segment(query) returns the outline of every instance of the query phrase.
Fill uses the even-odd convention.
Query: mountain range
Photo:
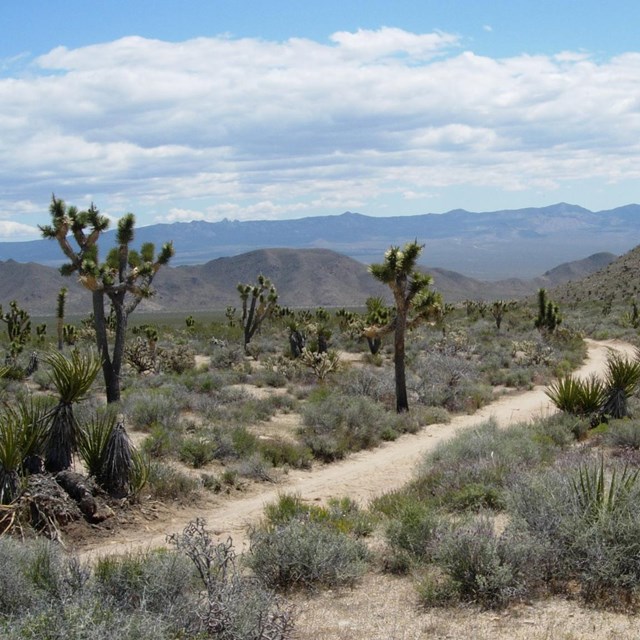
[[[238,283],[254,283],[258,274],[268,276],[277,287],[280,304],[294,308],[323,306],[328,307],[346,307],[363,306],[368,296],[381,296],[391,302],[389,289],[378,282],[370,275],[366,265],[351,258],[326,249],[261,249],[236,256],[216,259],[201,265],[163,266],[154,279],[155,295],[141,303],[140,310],[154,312],[185,312],[219,309],[240,304],[236,287]],[[52,316],[55,312],[57,292],[64,286],[68,289],[66,309],[68,314],[86,314],[90,309],[90,296],[74,276],[62,277],[57,268],[33,263],[19,263],[13,260],[0,261],[0,303],[6,305],[13,299],[33,315]],[[434,286],[448,302],[472,299],[518,298],[531,295],[541,286],[551,288],[570,281],[579,280],[611,264],[615,259],[615,254],[599,253],[585,259],[561,265],[532,280],[511,279],[499,281],[485,282],[440,268],[427,269],[434,279]]]
[[[559,264],[575,261],[600,252],[622,254],[635,246],[640,236],[640,205],[632,204],[609,210],[594,212],[573,204],[559,203],[548,207],[488,212],[451,211],[447,213],[406,216],[375,217],[349,212],[339,215],[275,221],[224,221],[213,223],[200,221],[146,226],[136,230],[136,243],[153,242],[158,246],[172,239],[177,252],[172,265],[201,265],[217,258],[228,258],[259,249],[329,249],[366,264],[379,261],[390,245],[401,245],[415,239],[425,245],[421,260],[424,266],[457,272],[478,280],[531,279]],[[56,266],[62,262],[62,255],[56,243],[49,240],[37,240],[29,242],[0,242],[0,259]],[[114,231],[103,234],[104,246],[112,247]]]

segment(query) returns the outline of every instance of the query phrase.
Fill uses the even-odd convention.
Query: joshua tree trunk
[[[408,398],[406,384],[405,361],[405,341],[406,319],[406,310],[404,314],[398,313],[395,329],[394,342],[394,359],[395,377],[396,399],[396,409],[398,413],[409,411]]]

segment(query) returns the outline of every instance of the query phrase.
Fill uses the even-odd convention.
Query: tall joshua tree
[[[152,295],[151,282],[161,266],[166,265],[174,254],[172,243],[165,243],[157,257],[153,243],[144,243],[139,252],[129,248],[134,236],[135,216],[129,212],[119,220],[116,237],[116,246],[110,250],[104,262],[99,262],[98,251],[98,238],[108,228],[109,220],[92,204],[88,210],[80,211],[75,207],[67,205],[53,195],[50,207],[51,225],[39,227],[44,237],[56,240],[69,262],[61,267],[61,274],[66,275],[77,273],[80,281],[92,294],[93,320],[98,350],[101,359],[108,403],[120,400],[120,375],[123,359],[128,318],[142,299]],[[108,300],[115,314],[115,336],[111,350],[108,338],[105,305]],[[72,248],[71,236],[77,245],[77,249]]]
[[[432,279],[429,275],[418,272],[415,267],[423,246],[414,241],[406,244],[402,250],[398,247],[392,246],[385,254],[383,263],[369,265],[369,270],[374,277],[389,286],[393,294],[395,303],[395,315],[383,326],[367,328],[363,334],[367,337],[380,337],[394,331],[394,355],[396,398],[396,408],[399,413],[409,410],[406,386],[405,365],[405,337],[406,331],[431,318],[436,318],[441,315],[443,306],[440,295],[429,289]]]

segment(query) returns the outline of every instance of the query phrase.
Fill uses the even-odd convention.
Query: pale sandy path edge
[[[79,555],[86,558],[166,545],[166,535],[180,531],[196,517],[203,518],[212,532],[221,539],[232,537],[238,551],[246,545],[248,526],[261,520],[265,504],[273,501],[283,492],[299,494],[306,500],[323,502],[333,497],[348,496],[363,504],[386,491],[400,487],[410,480],[417,464],[427,452],[435,448],[437,444],[452,437],[461,430],[493,419],[502,427],[551,414],[554,410],[545,393],[545,387],[540,386],[524,393],[504,396],[471,415],[456,416],[448,423],[428,426],[415,435],[406,435],[393,442],[386,443],[375,449],[352,454],[345,460],[308,471],[292,471],[280,484],[262,486],[257,494],[237,497],[212,507],[194,506],[179,511],[169,520],[151,522],[142,530],[116,532],[113,539],[80,551]],[[576,373],[582,377],[603,371],[608,353],[613,349],[632,356],[635,348],[631,344],[614,341],[599,341],[587,340],[588,354],[584,363]]]

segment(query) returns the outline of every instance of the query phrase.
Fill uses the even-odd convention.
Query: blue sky
[[[282,219],[356,211],[371,215],[438,213],[457,208],[479,211],[538,206],[566,200],[597,211],[639,201],[640,147],[640,3],[633,1],[493,0],[308,2],[288,0],[249,1],[77,0],[0,0],[0,241],[38,238],[37,225],[48,222],[47,207],[51,192],[82,208],[92,202],[113,218],[132,210],[141,224],[205,219]]]

